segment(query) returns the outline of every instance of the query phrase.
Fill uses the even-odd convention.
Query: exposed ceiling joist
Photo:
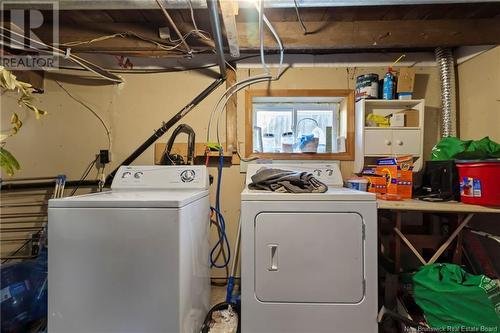
[[[274,26],[281,38],[287,51],[313,50],[316,52],[333,51],[374,50],[429,49],[439,46],[444,47],[452,47],[466,45],[491,45],[500,44],[500,20],[494,19],[470,19],[466,20],[435,20],[419,21],[413,20],[330,22],[326,21],[318,22],[307,22],[308,28],[312,33],[304,36],[298,22],[273,22]],[[147,38],[161,42],[158,38],[156,29],[139,24],[110,23],[76,27],[72,26],[60,26],[60,44],[64,43],[85,40],[121,32],[132,31]],[[117,53],[151,56],[169,55],[167,51],[160,49],[156,44],[133,37],[127,38],[114,38],[71,47],[73,52],[88,52]],[[259,49],[258,34],[255,23],[247,22],[237,22],[239,48],[244,52],[253,52]],[[204,40],[189,40],[190,45],[195,49],[208,51],[213,49],[213,45]],[[269,35],[265,35],[265,47],[271,49],[275,46],[274,39]],[[188,31],[192,27],[180,25],[181,31]]]
[[[500,19],[465,19],[463,20],[428,20],[424,21],[416,20],[366,21],[342,22],[307,22],[308,30],[313,32],[307,35],[303,34],[301,28],[297,22],[274,22],[273,25],[280,36],[287,50],[319,48],[326,50],[375,49],[415,48],[452,47],[466,45],[477,45],[500,44]],[[242,22],[237,24],[240,46],[241,50],[256,50],[260,45],[254,24]],[[266,48],[272,48],[275,44],[272,36],[268,34],[265,40]]]
[[[299,6],[312,8],[323,7],[367,6],[410,5],[431,4],[497,2],[499,0],[298,0]],[[93,10],[142,9],[157,9],[157,4],[155,0],[58,0],[60,10]],[[265,0],[265,8],[294,8],[294,0]],[[189,9],[187,1],[179,0],[163,0],[167,9]],[[38,0],[23,0],[21,6],[29,5],[30,8],[36,9],[44,4]],[[206,0],[191,0],[193,8],[207,9]],[[240,7],[245,8],[254,7],[253,0],[233,0],[237,1]]]

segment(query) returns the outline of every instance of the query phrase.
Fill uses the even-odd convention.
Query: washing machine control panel
[[[151,189],[208,189],[208,173],[205,166],[121,166],[117,172],[111,186],[112,189],[126,189],[130,188]]]

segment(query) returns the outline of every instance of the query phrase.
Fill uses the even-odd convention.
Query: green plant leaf
[[[20,106],[34,112],[37,119],[46,114],[47,112],[38,108],[34,103],[35,99],[32,95],[33,88],[31,84],[17,80],[16,76],[2,66],[0,66],[0,87],[2,90],[13,91],[19,96],[17,103]],[[0,141],[4,141],[9,137],[17,133],[23,125],[15,111],[11,117],[11,130],[9,134],[0,134]],[[5,168],[8,174],[13,173],[16,164],[19,165],[10,153],[9,156],[2,155],[2,168]],[[10,163],[15,160],[14,164]],[[12,159],[8,158],[12,157]]]
[[[7,175],[11,176],[14,174],[14,170],[19,170],[20,168],[19,162],[17,160],[10,152],[3,148],[0,148],[0,165],[1,169],[5,171]]]
[[[2,81],[1,79],[2,87],[4,87],[6,89],[10,90],[14,90],[16,89],[16,85],[17,79],[16,81],[16,76],[14,75],[9,71],[5,69],[2,69]]]
[[[38,119],[42,116],[48,113],[42,110],[37,107],[32,103],[34,99],[33,97],[24,96],[19,100],[19,104],[21,104],[25,106],[27,108],[35,113],[36,119]]]
[[[22,126],[23,125],[22,121],[21,121],[16,113],[13,113],[11,117],[12,133],[15,134],[17,133]]]

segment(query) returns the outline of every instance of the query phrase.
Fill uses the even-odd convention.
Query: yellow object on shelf
[[[390,127],[389,117],[383,117],[385,116],[377,115],[372,113],[368,113],[366,117],[366,126],[373,127]]]

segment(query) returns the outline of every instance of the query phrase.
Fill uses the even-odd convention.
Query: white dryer
[[[208,258],[209,234],[209,217],[208,174],[204,166],[126,166],[119,169],[114,179],[111,191],[53,200],[49,200],[48,245],[48,332],[54,333],[198,333],[209,307],[210,288]]]
[[[326,193],[291,194],[267,192],[244,189],[241,196],[242,250],[242,286],[241,303],[243,333],[327,333],[377,333],[377,216],[375,195],[342,187],[342,178],[337,164],[272,165],[266,166],[289,170],[309,171],[330,187]],[[251,182],[251,176],[263,165],[249,165],[246,184]]]

